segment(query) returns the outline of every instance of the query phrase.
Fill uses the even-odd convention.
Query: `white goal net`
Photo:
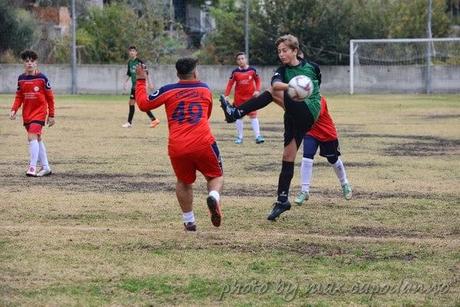
[[[363,39],[350,41],[350,93],[460,93],[460,38],[435,38],[431,39]]]

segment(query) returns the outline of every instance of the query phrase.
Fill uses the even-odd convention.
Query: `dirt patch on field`
[[[388,156],[429,156],[450,155],[460,150],[460,140],[433,139],[435,140],[426,141],[408,142],[407,143],[391,145],[383,150],[384,154]]]
[[[279,133],[282,135],[284,132],[284,127],[282,124],[274,125],[266,125],[266,124],[262,126],[262,123],[261,126],[261,131],[262,133],[266,132],[270,132]]]
[[[396,144],[391,144],[382,150],[382,154],[389,156],[431,156],[447,155],[460,151],[460,140],[443,138],[423,135],[403,135],[381,134],[370,134],[366,133],[356,134],[355,133],[350,135],[352,137],[364,138],[395,139],[402,140]]]
[[[382,227],[355,226],[354,226],[348,231],[347,235],[350,236],[373,237],[408,237],[410,238],[419,237],[419,234],[413,233],[407,231],[403,231],[395,229],[390,229]]]
[[[281,170],[281,166],[280,163],[276,163],[275,162],[271,163],[264,163],[253,165],[246,166],[244,167],[246,171],[268,172],[280,171]]]
[[[429,120],[446,119],[455,119],[460,118],[460,114],[431,114],[424,117],[424,118]]]
[[[225,183],[223,194],[226,196],[239,197],[245,196],[244,197],[250,196],[253,197],[264,197],[271,196],[276,197],[276,185],[258,185],[254,184],[254,185],[243,184],[239,185]]]
[[[150,174],[128,175],[124,174],[110,174],[96,173],[92,174],[74,173],[67,173],[63,172],[54,174],[52,176],[43,178],[27,178],[27,181],[22,177],[16,176],[10,177],[8,181],[1,183],[5,186],[9,186],[14,187],[27,185],[33,182],[33,187],[55,188],[63,190],[69,190],[73,192],[133,192],[150,193],[159,191],[174,192],[174,181],[165,180],[161,180],[166,175],[160,174],[153,176]]]
[[[253,165],[249,165],[244,167],[246,171],[270,172],[274,172],[273,171],[277,172],[281,171],[281,164],[277,161],[270,163],[261,163]],[[380,163],[370,162],[344,162],[346,168],[366,168],[381,167],[384,165]],[[314,160],[322,162],[315,162],[314,166],[315,168],[319,167],[324,168],[331,168],[331,164],[324,162],[325,158],[319,157]],[[300,163],[299,161],[296,165],[296,168],[299,167]]]
[[[190,242],[164,241],[162,242],[134,242],[113,246],[112,248],[119,251],[144,251],[153,252],[169,250],[206,250],[213,248],[220,250],[225,250],[237,252],[260,254],[265,252],[269,253],[273,252],[282,253],[291,253],[309,256],[324,256],[331,257],[346,254],[345,250],[338,246],[323,244],[300,242],[281,242],[283,241],[261,242],[254,241],[248,242],[240,242],[229,240],[224,240],[217,238],[212,238],[206,237],[206,240],[202,240]]]
[[[418,258],[416,254],[412,252],[400,253],[402,252],[397,252],[389,254],[380,254],[372,251],[366,250],[363,255],[363,256],[359,257],[366,260],[376,261],[393,260],[411,261]]]
[[[454,194],[442,194],[426,193],[415,191],[365,191],[355,188],[353,191],[353,199],[365,199],[370,201],[374,200],[391,199],[419,199],[442,200],[454,200],[459,197]],[[339,186],[337,184],[337,188],[320,188],[313,186],[310,192],[310,196],[313,198],[317,195],[327,198],[342,198],[342,192]],[[296,187],[291,187],[291,196],[295,191]],[[335,182],[332,182],[330,187],[334,186]]]

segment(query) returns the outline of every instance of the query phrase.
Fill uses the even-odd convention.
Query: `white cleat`
[[[132,124],[128,122],[127,122],[121,126],[124,128],[131,128],[132,126]]]
[[[36,176],[38,177],[42,177],[51,175],[52,173],[51,169],[41,169],[37,174]]]
[[[30,166],[26,173],[26,176],[31,177],[37,177],[37,171],[35,167]]]

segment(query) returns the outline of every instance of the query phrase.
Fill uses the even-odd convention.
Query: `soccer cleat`
[[[263,136],[257,136],[255,140],[256,144],[261,144],[265,142],[263,141],[265,141]]]
[[[150,124],[150,128],[154,128],[158,126],[160,122],[158,119],[153,119],[155,120],[152,120]]]
[[[132,124],[128,122],[127,122],[121,126],[124,128],[131,128],[132,126]]]
[[[37,173],[37,177],[42,177],[51,175],[52,173],[51,169],[47,168],[49,169],[42,169]]]
[[[222,215],[219,204],[215,198],[211,196],[208,196],[207,199],[207,204],[209,211],[211,215],[211,220],[212,224],[216,227],[218,227],[221,225]]]
[[[190,232],[194,231],[193,232],[197,230],[197,227],[195,222],[187,222],[189,223],[184,223],[184,230]]]
[[[31,177],[37,177],[37,171],[35,167],[31,166],[30,166],[26,173],[26,176]]]
[[[352,191],[351,187],[349,183],[345,183],[347,184],[342,185],[342,189],[343,195],[346,200],[350,200],[352,197]]]
[[[221,104],[220,105],[224,112],[226,122],[228,123],[232,123],[236,121],[238,118],[235,117],[236,109],[235,107],[234,107],[226,100],[224,95],[221,95],[219,99],[219,100]]]
[[[269,220],[273,221],[277,218],[284,212],[291,209],[291,205],[289,201],[283,202],[277,201],[273,204],[273,208],[272,211],[268,217],[266,218]]]
[[[236,144],[242,144],[243,143],[243,139],[238,137],[237,136],[234,142]]]
[[[295,199],[294,202],[299,205],[302,205],[305,200],[306,202],[309,198],[309,192],[307,191],[302,191],[297,194]]]

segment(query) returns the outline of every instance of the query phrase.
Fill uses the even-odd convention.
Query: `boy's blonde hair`
[[[276,40],[275,45],[277,48],[279,45],[279,44],[283,43],[288,47],[293,50],[297,49],[298,51],[299,49],[299,43],[298,39],[294,35],[288,34],[280,37]]]

